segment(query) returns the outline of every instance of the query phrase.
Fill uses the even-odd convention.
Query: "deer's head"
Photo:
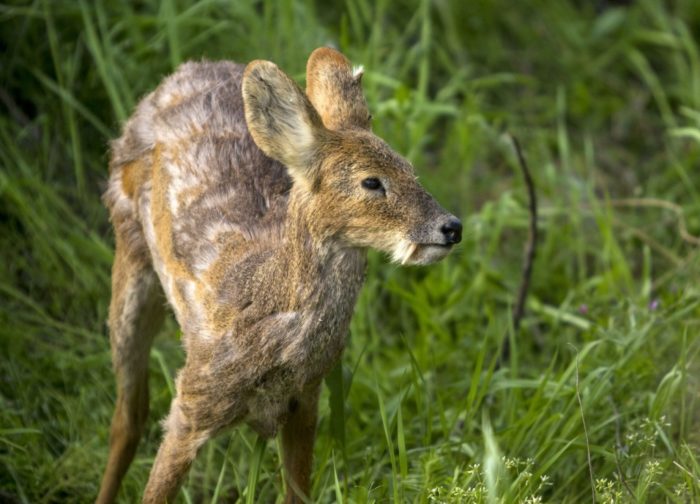
[[[313,52],[307,64],[307,90],[306,94],[272,62],[252,61],[246,69],[242,85],[247,125],[255,142],[264,153],[286,165],[293,180],[295,197],[303,199],[304,210],[319,235],[352,247],[371,247],[388,253],[394,261],[403,264],[428,264],[445,257],[454,245],[460,241],[462,227],[460,221],[441,207],[418,182],[411,164],[391,149],[386,143],[371,132],[369,111],[361,88],[361,72],[353,70],[349,62],[340,52],[323,47]]]

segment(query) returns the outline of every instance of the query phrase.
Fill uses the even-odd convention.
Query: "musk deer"
[[[104,197],[116,235],[109,328],[118,393],[111,429],[109,457],[97,502],[112,502],[134,454],[148,415],[148,353],[163,316],[163,292],[180,325],[187,359],[176,380],[176,394],[164,424],[164,435],[145,490],[143,502],[172,502],[200,446],[223,429],[244,422],[266,438],[281,430],[288,503],[308,498],[319,389],[323,378],[341,356],[353,308],[364,279],[367,247],[384,251],[400,264],[428,264],[443,258],[461,238],[461,222],[446,211],[418,184],[412,166],[371,132],[371,119],[361,87],[361,72],[354,71],[345,56],[330,48],[319,48],[308,59],[306,94],[271,61],[254,61],[245,66],[227,62],[187,62],[140,102],[118,140],[112,142],[109,185]]]

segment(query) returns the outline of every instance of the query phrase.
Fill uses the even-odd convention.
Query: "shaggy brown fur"
[[[426,264],[444,257],[460,237],[461,224],[434,201],[417,182],[412,167],[369,131],[370,118],[359,80],[345,56],[323,47],[309,57],[306,94],[272,62],[254,61],[246,67],[228,62],[186,63],[141,102],[112,147],[109,187],[104,197],[117,235],[110,317],[111,341],[118,388],[117,406],[112,423],[109,459],[97,502],[112,502],[136,449],[148,412],[147,362],[151,343],[162,318],[163,293],[181,326],[187,359],[177,378],[177,393],[164,424],[165,434],[145,489],[144,502],[172,501],[201,444],[223,429],[244,421],[264,436],[273,436],[281,426],[289,503],[297,500],[293,487],[308,496],[318,394],[321,380],[340,357],[358,291],[364,280],[366,247],[385,251],[402,264]]]

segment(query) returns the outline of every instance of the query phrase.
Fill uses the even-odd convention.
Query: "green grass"
[[[347,351],[323,393],[312,492],[317,502],[592,502],[697,502],[700,498],[700,264],[698,244],[679,233],[679,210],[691,235],[700,235],[700,8],[696,0],[639,0],[627,8],[611,1],[349,1],[332,5],[308,1],[98,2],[45,0],[0,4],[0,283],[0,499],[22,502],[89,502],[95,498],[107,453],[109,424],[115,396],[105,321],[109,297],[112,234],[99,197],[106,181],[107,145],[135,104],[181,61],[200,58],[271,59],[302,82],[305,59],[316,46],[332,43],[366,68],[365,87],[377,133],[414,162],[425,186],[465,221],[465,241],[450,259],[428,268],[401,269],[371,254],[368,280],[358,303]],[[279,502],[283,487],[278,443],[261,444],[246,427],[221,436],[204,447],[179,498],[183,502]],[[151,421],[120,493],[123,503],[139,500],[162,432],[157,421],[168,410],[174,373],[184,360],[175,323],[170,319],[151,356]],[[510,315],[519,279],[528,218],[525,191],[506,130],[519,137],[538,187],[541,236],[527,310],[520,334],[512,335]],[[495,362],[505,337],[512,338],[510,359],[500,368]],[[652,200],[668,201],[678,207],[664,208]]]

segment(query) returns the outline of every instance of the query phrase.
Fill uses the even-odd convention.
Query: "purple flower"
[[[660,303],[658,299],[655,299],[651,300],[648,306],[648,307],[650,311],[654,311],[658,309],[660,305]]]
[[[579,313],[584,315],[589,313],[589,308],[587,304],[580,304],[578,308]]]

